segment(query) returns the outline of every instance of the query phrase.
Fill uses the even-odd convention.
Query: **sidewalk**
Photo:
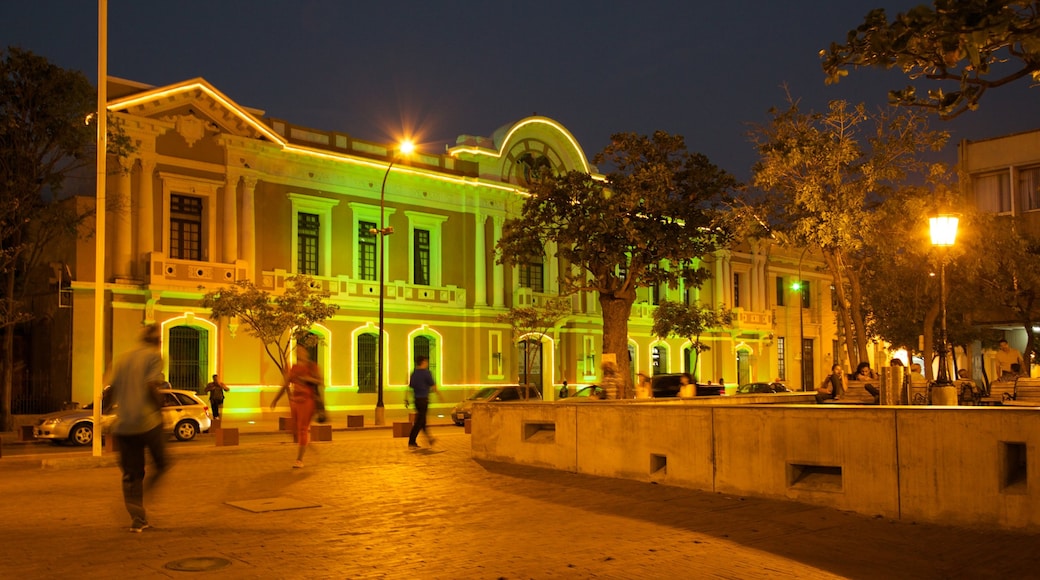
[[[169,445],[173,466],[161,487],[145,496],[152,527],[141,534],[130,534],[113,453],[98,468],[83,469],[59,460],[46,470],[0,459],[0,491],[4,503],[0,540],[0,578],[67,577],[71,574],[128,578],[179,577],[170,567],[222,565],[216,572],[227,578],[1006,578],[1037,578],[1034,535],[899,523],[790,502],[739,497],[472,460],[469,435],[453,426],[433,428],[437,447],[413,452],[384,428],[334,432],[333,441],[311,444],[303,469],[291,469],[296,449],[285,434],[245,433],[238,447],[214,447],[212,434],[189,446]],[[290,507],[291,501],[314,507],[252,512],[228,504],[253,500],[270,507]]]

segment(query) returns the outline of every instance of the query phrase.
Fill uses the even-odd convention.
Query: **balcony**
[[[466,290],[452,285],[439,287],[409,284],[402,281],[385,282],[385,300],[392,302],[397,301],[415,304],[425,304],[462,309],[466,307]],[[342,301],[377,300],[379,296],[379,284],[375,281],[359,280],[344,276],[327,277],[319,276],[311,276],[313,288],[329,293],[331,300]],[[263,271],[258,287],[276,294],[286,287],[288,279],[296,274],[283,270]]]
[[[148,262],[149,266],[145,281],[149,285],[174,286],[196,289],[200,286],[231,283],[243,278],[247,275],[247,269],[242,262],[231,264],[176,259],[168,258],[159,252],[152,252],[149,256]]]
[[[746,330],[769,331],[773,330],[773,313],[770,311],[757,312],[744,310],[736,307],[733,311],[733,326],[739,329]]]

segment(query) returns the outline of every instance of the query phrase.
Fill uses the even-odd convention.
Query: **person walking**
[[[320,369],[316,363],[312,361],[306,348],[299,344],[296,348],[296,361],[285,374],[282,387],[278,392],[271,404],[271,409],[274,410],[277,403],[283,394],[288,394],[291,413],[291,421],[294,431],[294,437],[298,444],[297,458],[292,468],[303,468],[303,459],[309,440],[309,430],[311,421],[315,412],[319,386],[323,381]]]
[[[409,379],[409,387],[413,392],[416,415],[416,419],[409,436],[408,446],[413,449],[418,448],[417,438],[420,431],[427,437],[431,448],[435,441],[430,435],[426,427],[429,398],[431,392],[436,390],[436,384],[429,368],[429,359],[425,356],[417,356],[416,365]]]
[[[220,381],[217,374],[213,374],[211,382],[207,384],[205,391],[208,393],[214,418],[219,420],[220,416],[220,412],[224,399],[224,393],[230,390],[225,384]]]
[[[120,455],[119,462],[122,473],[122,488],[125,505],[132,521],[130,531],[138,534],[150,526],[144,505],[145,449],[149,450],[156,471],[151,483],[155,483],[168,468],[164,448],[161,411],[163,396],[159,389],[165,382],[162,374],[163,364],[159,348],[162,329],[157,324],[145,326],[141,334],[139,347],[125,354],[115,366],[111,381],[112,399],[117,406],[116,417],[112,430],[117,442]]]

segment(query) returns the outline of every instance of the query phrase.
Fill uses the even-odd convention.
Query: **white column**
[[[474,306],[487,306],[487,297],[486,278],[487,262],[485,236],[486,233],[485,226],[486,217],[478,211],[475,216],[476,223],[475,232],[475,288],[474,286],[475,297]]]
[[[154,171],[156,163],[154,159],[148,158],[141,158],[141,170],[138,177],[137,215],[138,221],[137,226],[137,241],[138,255],[145,265],[142,278],[146,277],[149,270],[148,266],[149,254],[155,250],[154,234],[155,222],[154,199]]]
[[[224,189],[223,250],[223,263],[233,264],[238,258],[238,229],[237,206],[237,194],[239,178],[238,174],[228,173],[227,182]]]
[[[549,294],[558,294],[559,288],[559,259],[556,255],[556,243],[550,242],[545,246],[547,266],[546,287],[544,291]]]
[[[257,272],[255,236],[255,208],[254,199],[255,187],[258,181],[255,176],[243,176],[243,180],[241,225],[240,230],[242,246],[242,259],[247,263],[250,270],[249,278],[254,278]]]
[[[132,199],[131,165],[130,169],[121,167],[117,176],[117,189],[113,211],[114,238],[113,242],[114,256],[112,267],[113,277],[117,279],[128,279],[132,277],[132,235],[130,214]]]
[[[494,297],[493,307],[504,307],[504,265],[495,262],[493,273]],[[497,215],[492,216],[493,226],[493,238],[497,246],[497,241],[501,239],[504,220],[504,216]]]

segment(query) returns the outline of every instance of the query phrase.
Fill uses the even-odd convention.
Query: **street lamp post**
[[[951,215],[939,215],[930,219],[930,229],[932,245],[941,249],[940,264],[940,313],[941,321],[938,352],[939,356],[939,365],[936,379],[932,386],[932,405],[957,405],[956,389],[949,375],[947,357],[949,353],[947,331],[946,288],[945,269],[947,258],[947,249],[955,243],[959,218]]]
[[[378,230],[370,230],[370,233],[377,234],[377,249],[379,256],[378,276],[379,292],[377,354],[377,400],[375,412],[375,425],[385,425],[385,410],[383,397],[384,389],[384,322],[385,300],[385,236],[393,234],[393,228],[386,225],[385,221],[385,190],[388,177],[393,166],[399,158],[395,151],[391,156],[390,162],[384,174],[380,194],[380,226]],[[399,152],[403,155],[409,155],[415,147],[410,141],[403,141],[399,147]]]

